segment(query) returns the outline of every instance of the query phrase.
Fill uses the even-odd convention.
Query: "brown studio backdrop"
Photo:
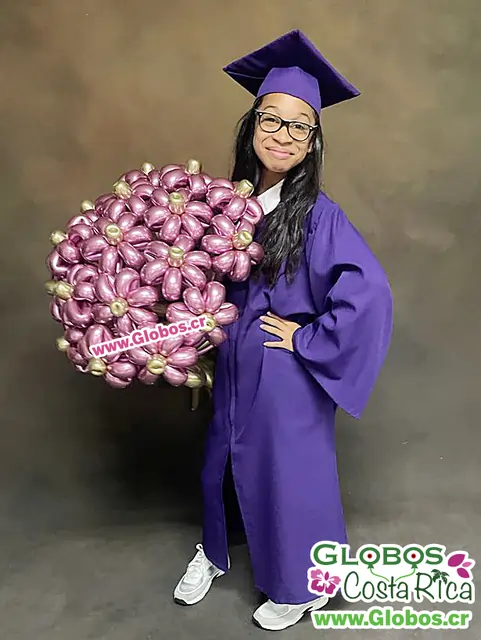
[[[479,0],[346,0],[298,1],[296,6],[286,0],[237,3],[139,0],[135,3],[86,0],[80,4],[54,0],[16,2],[3,0],[0,21],[0,97],[2,240],[0,499],[1,530],[50,531],[122,520],[145,505],[144,518],[188,517],[195,524],[202,439],[211,409],[206,399],[196,414],[189,411],[190,391],[141,387],[122,392],[110,390],[104,382],[74,372],[53,344],[60,330],[48,314],[48,299],[43,290],[49,233],[77,212],[80,201],[107,191],[119,174],[148,160],[158,165],[198,158],[210,174],[227,175],[234,123],[250,105],[250,98],[221,72],[222,65],[292,28],[302,28],[336,66],[363,92],[361,97],[323,114],[327,151],[326,185],[370,243],[390,274],[395,302],[395,332],[391,352],[362,424],[339,416],[339,462],[348,521],[363,531],[395,519],[430,520],[445,542],[463,543],[456,517],[467,513],[479,532],[479,382],[481,302],[479,296],[481,197],[478,157],[481,139],[481,95],[478,70],[481,59]],[[418,524],[417,539],[428,532]]]

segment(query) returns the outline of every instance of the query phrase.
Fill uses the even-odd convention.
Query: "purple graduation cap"
[[[360,95],[360,91],[348,82],[320,53],[303,33],[298,30],[293,30],[259,49],[231,63],[223,69],[226,73],[248,91],[256,97],[260,97],[270,93],[285,93],[298,98],[310,105],[318,113],[324,108]]]

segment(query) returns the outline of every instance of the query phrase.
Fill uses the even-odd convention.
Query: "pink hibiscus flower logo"
[[[309,588],[310,591],[321,595],[323,594],[333,596],[339,588],[341,580],[340,577],[331,575],[326,571],[324,574],[320,568],[313,567],[308,570]]]
[[[447,561],[448,566],[452,568],[456,568],[456,572],[461,578],[468,579],[472,579],[472,574],[469,568],[474,567],[475,561],[469,559],[468,553],[457,551],[452,553],[448,556]]]

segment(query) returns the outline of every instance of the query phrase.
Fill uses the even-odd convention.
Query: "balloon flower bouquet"
[[[225,279],[240,282],[249,277],[252,267],[263,259],[263,248],[253,240],[256,227],[265,215],[249,181],[234,183],[223,178],[214,179],[203,172],[198,161],[190,160],[184,165],[168,165],[158,169],[146,162],[139,170],[128,171],[114,184],[112,192],[101,195],[93,202],[87,200],[81,203],[81,211],[67,222],[65,231],[54,231],[50,238],[53,247],[47,259],[51,279],[46,284],[47,293],[51,296],[50,311],[54,319],[63,326],[63,335],[57,339],[57,346],[78,371],[101,377],[113,388],[126,388],[136,380],[152,385],[161,378],[174,387],[185,386],[195,389],[212,386],[213,364],[207,354],[226,339],[224,327],[238,319],[238,308],[226,301]],[[175,324],[177,331],[159,332],[159,326],[168,327]]]

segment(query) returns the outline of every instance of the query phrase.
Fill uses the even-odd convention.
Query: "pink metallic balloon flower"
[[[159,239],[175,245],[180,235],[188,235],[196,242],[200,240],[209,224],[213,214],[211,208],[204,202],[193,199],[193,193],[185,189],[169,193],[164,188],[158,188],[152,194],[151,199],[152,205],[144,214],[144,220],[147,227],[158,234]]]
[[[130,268],[123,268],[115,277],[101,272],[95,284],[95,293],[100,303],[93,306],[93,312],[96,322],[102,324],[111,323],[115,318],[115,326],[120,334],[128,334],[135,328],[157,321],[157,315],[148,309],[158,302],[159,298],[157,289],[151,286],[141,286],[141,281],[138,272]]]
[[[192,250],[194,244],[192,239],[187,236],[180,236],[176,245],[170,247],[167,243],[160,241],[154,241],[145,249],[145,254],[149,262],[141,269],[140,275],[143,283],[150,286],[161,286],[162,296],[167,301],[177,301],[181,296],[184,287],[193,286],[203,289],[207,282],[206,271],[211,269],[211,257],[204,251]]]
[[[75,354],[78,355],[78,359],[82,358],[82,363],[76,366],[85,372],[89,372],[93,375],[104,378],[109,385],[115,388],[124,388],[130,385],[135,377],[137,377],[139,369],[135,364],[128,360],[124,353],[102,355],[102,357],[96,356],[90,351],[90,347],[113,339],[114,335],[107,327],[100,325],[92,325],[87,330],[84,337],[79,340],[75,348]]]
[[[174,302],[168,306],[166,314],[168,322],[178,322],[185,321],[189,326],[196,317],[203,315],[205,319],[204,328],[186,335],[184,339],[189,343],[200,347],[202,338],[207,339],[210,345],[217,346],[226,340],[226,335],[222,327],[235,322],[238,318],[238,310],[235,305],[225,302],[226,291],[224,285],[214,281],[206,284],[205,288],[202,292],[199,288],[193,287],[187,288],[183,294],[183,302]]]
[[[249,277],[251,266],[257,264],[262,260],[263,252],[261,245],[253,241],[255,227],[245,219],[236,225],[228,218],[222,215],[216,215],[211,222],[212,234],[203,237],[201,243],[202,250],[216,257],[212,258],[212,268],[218,275],[226,275],[233,281],[244,281]]]
[[[140,369],[138,376],[139,380],[145,384],[154,384],[162,376],[171,386],[179,386],[184,385],[188,378],[188,369],[196,364],[199,356],[195,348],[188,346],[184,346],[182,335],[167,338],[156,342],[133,348],[126,353],[126,357]],[[144,328],[156,329],[156,325],[151,325]]]
[[[253,190],[253,185],[249,182],[245,180],[235,184],[223,179],[218,179],[213,181],[209,186],[206,201],[215,213],[224,215],[234,222],[238,222],[244,220],[256,226],[264,218],[264,212],[256,197],[251,197]]]

